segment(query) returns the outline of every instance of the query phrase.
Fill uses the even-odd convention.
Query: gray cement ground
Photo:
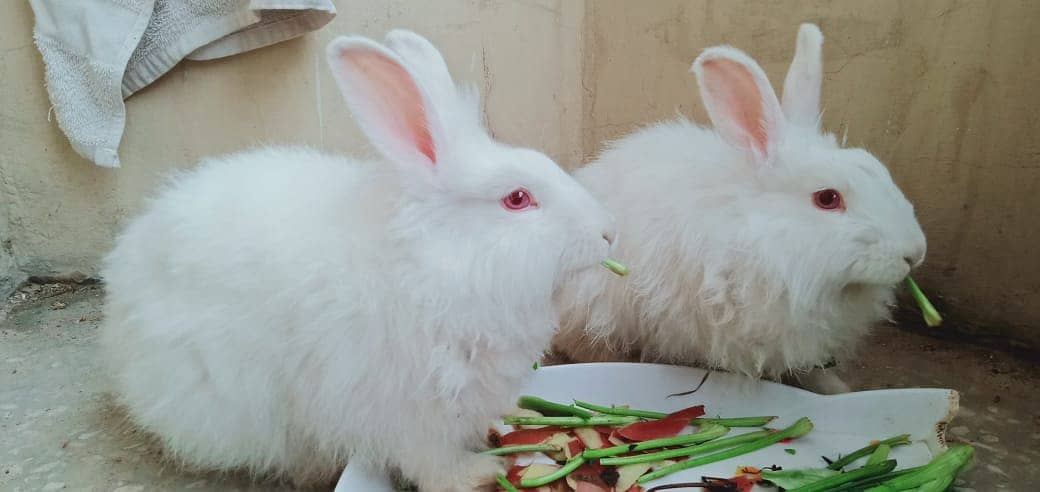
[[[276,484],[253,485],[243,477],[207,475],[181,471],[162,460],[161,451],[145,441],[110,410],[95,351],[102,296],[100,286],[33,285],[23,289],[5,304],[0,312],[0,491],[68,490],[102,492],[136,492],[159,490],[280,490],[285,488]],[[933,339],[893,328],[882,328],[876,333],[857,363],[841,368],[856,389],[923,386],[955,388],[961,392],[961,413],[948,430],[954,439],[970,441],[978,448],[976,466],[958,481],[958,489],[984,491],[1008,490],[1025,491],[1038,490],[1040,477],[1040,369],[1036,364],[997,351]]]

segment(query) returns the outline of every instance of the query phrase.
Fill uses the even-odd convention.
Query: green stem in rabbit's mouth
[[[628,268],[622,264],[610,258],[605,258],[601,263],[607,268],[614,273],[620,276],[624,276],[628,274]]]
[[[924,320],[929,327],[938,327],[942,322],[942,317],[931,303],[917,284],[909,275],[905,280],[907,286],[913,298],[914,298],[922,312]]]

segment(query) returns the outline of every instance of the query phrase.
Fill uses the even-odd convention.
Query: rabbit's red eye
[[[844,210],[845,208],[843,198],[840,192],[834,189],[828,189],[819,190],[813,194],[813,198],[815,206],[824,210]]]
[[[501,202],[506,209],[516,211],[523,210],[532,207],[536,207],[537,205],[529,191],[523,188],[518,188],[502,198]]]

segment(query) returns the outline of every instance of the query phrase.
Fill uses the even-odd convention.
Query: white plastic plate
[[[671,397],[667,395],[690,391],[703,379],[703,369],[652,364],[598,363],[541,367],[520,394],[528,394],[563,403],[576,399],[604,405],[627,405],[636,408],[668,412],[703,403],[709,416],[733,417],[763,415],[778,415],[771,427],[783,428],[804,415],[812,419],[815,428],[809,434],[788,443],[778,444],[750,454],[674,474],[651,483],[647,487],[667,483],[699,480],[701,476],[731,477],[740,465],[763,467],[776,464],[787,468],[824,467],[821,456],[833,457],[866,445],[869,441],[906,433],[911,435],[912,445],[894,448],[890,456],[898,460],[900,468],[923,465],[936,453],[945,449],[945,429],[958,410],[958,393],[945,389],[893,389],[826,396],[771,382],[753,381],[727,373],[713,372],[697,392],[685,396]],[[348,465],[334,492],[391,492],[393,488],[387,478]],[[746,432],[750,429],[734,429],[730,434]],[[784,449],[795,449],[795,454],[790,454]]]

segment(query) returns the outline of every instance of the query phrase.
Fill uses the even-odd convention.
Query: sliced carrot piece
[[[623,437],[618,434],[617,429],[607,436],[607,440],[613,445],[622,445],[628,443]]]
[[[597,449],[605,447],[605,444],[607,439],[602,436],[602,434],[594,429],[586,428],[576,428],[573,432],[583,443],[584,447],[591,449]]]
[[[615,485],[615,490],[620,490],[624,491],[630,489],[632,485],[636,485],[639,477],[646,473],[652,467],[651,463],[634,464],[624,465],[617,467],[618,479]]]

